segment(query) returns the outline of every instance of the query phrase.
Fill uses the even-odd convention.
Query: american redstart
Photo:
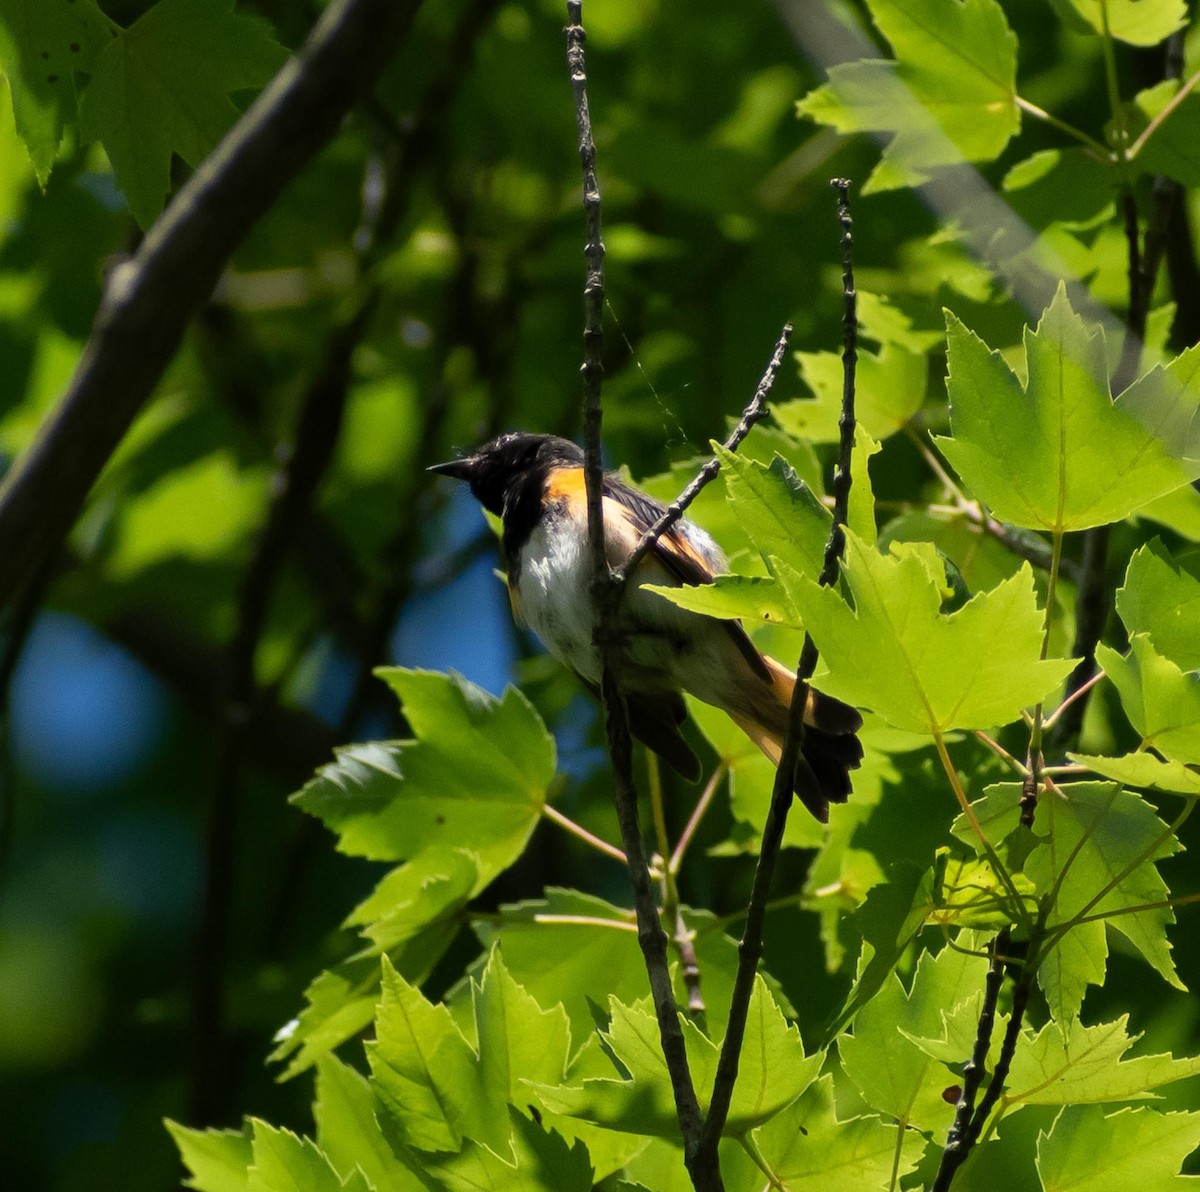
[[[700,762],[679,731],[687,715],[682,691],[726,712],[775,765],[779,765],[795,680],[793,672],[755,648],[740,621],[720,619],[683,609],[640,585],[700,585],[727,571],[726,559],[710,535],[691,522],[681,518],[638,564],[619,605],[623,646],[621,681],[633,734],[690,781],[700,778]],[[431,471],[469,482],[473,495],[503,522],[502,545],[514,618],[530,627],[553,655],[571,669],[594,694],[601,676],[594,643],[583,452],[575,443],[556,436],[516,432],[500,436],[468,456],[432,467]],[[827,821],[829,802],[844,802],[851,791],[849,771],[859,766],[863,753],[856,734],[862,723],[859,713],[845,703],[810,689],[806,700],[804,746],[793,779],[793,790],[819,821]],[[609,473],[602,482],[606,551],[610,566],[620,567],[665,507]]]

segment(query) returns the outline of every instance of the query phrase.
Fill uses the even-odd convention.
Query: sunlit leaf
[[[352,1068],[330,1055],[318,1060],[316,1092],[313,1108],[318,1144],[341,1177],[346,1178],[358,1167],[377,1190],[387,1189],[391,1192],[420,1192],[425,1186],[414,1171],[398,1158],[387,1141],[376,1119],[377,1102],[368,1080]]]
[[[250,1131],[216,1130],[200,1130],[189,1128],[168,1120],[166,1125],[180,1152],[180,1158],[190,1173],[186,1185],[204,1192],[247,1192],[249,1168],[253,1159]]]
[[[984,161],[996,158],[1019,128],[1019,115],[1016,103],[1016,40],[996,0],[872,0],[869,6],[876,25],[895,51],[896,62],[867,60],[835,66],[829,72],[829,82],[800,102],[799,112],[844,132],[868,131],[894,135],[864,190],[881,190],[924,181],[934,168],[963,160]]]
[[[352,1173],[350,1183],[344,1184],[325,1155],[310,1139],[300,1137],[288,1130],[276,1128],[258,1120],[251,1120],[253,1162],[248,1171],[247,1192],[290,1192],[302,1189],[308,1192],[347,1192],[367,1192],[368,1186],[359,1173]]]
[[[888,1187],[893,1176],[903,1176],[914,1168],[925,1146],[919,1134],[877,1117],[856,1117],[840,1121],[836,1113],[832,1076],[826,1075],[809,1088],[799,1099],[753,1134],[757,1148],[772,1170],[789,1187],[819,1186],[823,1192],[859,1192],[864,1189],[882,1189]]]
[[[458,676],[396,668],[379,672],[399,695],[416,740],[350,746],[338,751],[338,760],[320,771],[293,800],[339,835],[340,851],[382,860],[408,859],[429,847],[468,849],[478,858],[480,889],[520,855],[537,821],[555,770],[554,742],[525,696],[510,686],[499,700]]]
[[[1177,1058],[1168,1054],[1127,1057],[1139,1037],[1128,1034],[1128,1015],[1115,1021],[1088,1027],[1076,1020],[1068,1025],[1050,1022],[1035,1034],[1022,1040],[1015,1053],[1005,1093],[1010,1102],[1024,1104],[1067,1105],[1144,1099],[1163,1086],[1200,1073],[1200,1057]]]
[[[910,990],[906,991],[897,976],[890,977],[873,1000],[860,1010],[854,1022],[854,1034],[839,1037],[838,1049],[845,1071],[869,1105],[884,1114],[919,1129],[943,1132],[953,1118],[954,1108],[942,1094],[959,1079],[943,1064],[934,1060],[907,1035],[940,1035],[943,1013],[980,996],[988,960],[945,948],[935,957],[928,953],[921,954]]]
[[[1100,1107],[1090,1106],[1064,1108],[1049,1132],[1040,1133],[1037,1145],[1037,1166],[1043,1192],[1110,1192],[1118,1188],[1136,1188],[1144,1192],[1166,1192],[1191,1186],[1195,1180],[1177,1175],[1184,1159],[1200,1142],[1200,1113],[1176,1113],[1162,1114],[1149,1109],[1125,1109],[1106,1116]]]
[[[1124,709],[1135,729],[1141,734],[1143,747],[1153,747],[1166,757],[1187,764],[1200,764],[1200,674],[1184,671],[1175,663],[1157,652],[1146,634],[1137,633],[1130,638],[1130,652],[1123,656],[1103,644],[1096,649],[1097,660],[1118,691]]]
[[[1200,796],[1200,772],[1178,761],[1160,759],[1149,753],[1140,752],[1116,757],[1107,757],[1073,753],[1069,755],[1073,761],[1084,764],[1097,773],[1126,785],[1142,789],[1196,796]]]
[[[1123,584],[1117,591],[1116,606],[1129,634],[1146,634],[1158,653],[1174,662],[1184,671],[1200,669],[1200,580],[1180,567],[1155,540],[1134,553],[1129,563]]]
[[[843,573],[854,602],[853,609],[837,591],[801,578],[791,592],[830,672],[819,686],[844,700],[874,710],[896,728],[933,735],[955,728],[984,728],[1014,720],[1022,710],[1047,696],[1072,669],[1069,660],[1040,660],[1042,627],[1029,567],[949,615],[940,611],[946,592],[944,569],[932,549],[918,544],[893,544],[887,556],[878,553],[848,532]]]
[[[1078,530],[1116,521],[1200,475],[1200,350],[1188,350],[1164,367],[1156,366],[1111,401],[1102,329],[1089,327],[1073,310],[1062,283],[1036,329],[1024,332],[1028,382],[1023,385],[1001,356],[947,312],[952,437],[936,440],[965,483],[1000,517],[1021,526],[1055,532]]]
[[[1184,24],[1187,16],[1186,0],[1068,0],[1072,7],[1096,33],[1105,34],[1138,46],[1151,46],[1159,43]]]

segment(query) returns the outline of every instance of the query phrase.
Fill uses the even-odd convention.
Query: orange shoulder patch
[[[580,467],[556,467],[547,472],[546,487],[546,498],[551,501],[563,500],[570,504],[578,502],[582,505],[586,503],[586,490],[584,470]]]

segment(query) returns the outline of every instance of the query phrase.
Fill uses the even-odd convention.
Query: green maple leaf
[[[456,1026],[444,1004],[430,1004],[417,988],[404,980],[384,957],[382,980],[383,998],[376,1017],[376,1038],[367,1048],[374,1089],[387,1122],[401,1146],[424,1151],[458,1151],[467,1137],[476,1138],[498,1152],[507,1150],[507,1122],[500,1123],[484,1110],[475,1051]]]
[[[413,861],[390,872],[379,884],[373,894],[350,914],[343,926],[360,928],[368,945],[349,959],[318,976],[305,991],[306,1005],[297,1018],[279,1031],[272,1061],[290,1061],[282,1079],[292,1078],[334,1048],[369,1026],[379,999],[379,955],[386,954],[391,964],[410,981],[422,982],[458,934],[463,909],[479,887],[478,868],[474,855],[462,850],[428,848]]]
[[[1067,1025],[1051,1021],[1035,1034],[1025,1036],[1016,1051],[1005,1090],[1007,1102],[1028,1105],[1065,1105],[1146,1099],[1158,1088],[1200,1073],[1200,1056],[1178,1059],[1169,1054],[1129,1057],[1125,1055],[1140,1037],[1128,1034],[1128,1015],[1113,1022],[1085,1026],[1076,1020]]]
[[[1120,933],[1169,984],[1181,989],[1165,930],[1174,920],[1167,888],[1154,865],[1182,848],[1146,801],[1110,782],[1082,782],[1059,785],[1057,794],[1040,799],[1033,831],[1039,841],[1026,858],[1023,871],[1040,898],[1055,897],[1046,936],[1055,943],[1038,968],[1038,979],[1059,1024],[1069,1024],[1078,1013],[1088,986],[1105,980],[1107,951],[1106,926]],[[978,816],[994,839],[999,839],[1005,825],[1015,823],[1020,795],[1019,784],[1003,783],[988,787],[983,799],[974,804]],[[1086,916],[1089,921],[1072,924],[1061,936],[1056,928],[1067,926],[1077,916]]]
[[[988,961],[945,948],[935,956],[926,952],[920,956],[910,992],[905,990],[898,977],[892,974],[875,997],[856,1014],[853,1034],[838,1038],[838,1050],[846,1074],[872,1108],[916,1129],[943,1132],[953,1118],[954,1108],[942,1095],[958,1078],[942,1063],[932,1058],[912,1037],[936,1036],[942,1032],[943,1017],[963,1003],[978,1000]]]
[[[798,573],[815,576],[820,573],[832,517],[811,489],[782,457],[776,456],[768,467],[757,461],[725,450],[714,443],[714,448],[721,462],[728,500],[749,537],[770,568],[776,559]]]
[[[1107,757],[1073,753],[1069,755],[1073,761],[1084,764],[1097,773],[1128,786],[1145,789],[1200,797],[1200,771],[1177,761],[1160,759],[1149,753],[1136,753],[1115,757]]]
[[[883,1188],[915,1168],[925,1144],[916,1131],[902,1131],[896,1124],[868,1116],[839,1120],[836,1113],[832,1075],[824,1075],[796,1101],[753,1134],[757,1150],[776,1177],[788,1188],[820,1187],[821,1192],[859,1192],[863,1189]]]
[[[862,61],[832,67],[828,83],[799,102],[798,112],[844,132],[878,132],[892,135],[881,162],[864,187],[864,192],[920,183],[937,167],[962,161],[994,160],[1020,127],[1016,100],[1016,40],[996,0],[871,0],[869,5],[875,24],[892,46],[897,61]]]
[[[950,411],[953,436],[936,441],[963,480],[999,517],[1022,527],[1060,533],[1119,521],[1147,503],[1200,476],[1200,349],[1190,349],[1164,367],[1156,366],[1111,401],[1102,330],[1089,328],[1073,310],[1062,283],[1035,330],[1026,329],[1024,341],[1029,380],[1024,386],[1003,358],[947,311]]]
[[[426,1186],[414,1171],[394,1153],[376,1119],[376,1100],[369,1081],[354,1069],[328,1054],[317,1063],[316,1095],[313,1107],[318,1145],[340,1175],[346,1179],[358,1167],[376,1189],[391,1192],[423,1192]]]
[[[538,820],[556,769],[553,739],[525,696],[510,686],[499,700],[458,676],[394,668],[379,671],[400,698],[416,741],[371,743],[338,750],[336,763],[323,767],[293,800],[339,835],[339,851],[381,860],[409,859],[429,847],[468,849],[479,859],[479,889],[516,860]]]
[[[251,1137],[248,1130],[196,1130],[167,1119],[165,1123],[180,1153],[180,1158],[189,1171],[187,1186],[206,1192],[246,1192],[249,1167],[253,1160]]]
[[[1031,571],[1026,563],[1017,574],[948,615],[940,611],[947,590],[944,569],[932,546],[894,543],[884,556],[848,531],[843,573],[855,605],[851,607],[834,588],[822,588],[802,576],[790,591],[830,673],[818,685],[847,702],[872,709],[896,728],[938,736],[952,729],[978,729],[1015,720],[1023,708],[1040,702],[1072,669],[1068,660],[1041,660],[1042,618],[1036,604]]]
[[[1200,1144],[1200,1113],[1160,1113],[1145,1108],[1129,1108],[1106,1116],[1096,1105],[1064,1108],[1049,1131],[1040,1132],[1037,1144],[1037,1166],[1043,1192],[1111,1192],[1115,1189],[1137,1188],[1140,1192],[1167,1192],[1191,1187],[1196,1181],[1178,1175],[1183,1160]]]
[[[80,133],[102,142],[134,216],[143,228],[148,227],[161,211],[170,186],[171,159],[175,154],[195,168],[212,150],[240,115],[229,93],[262,86],[286,60],[286,51],[273,40],[264,23],[233,11],[232,0],[161,0],[96,55],[89,85],[79,106]]]
[[[1156,539],[1135,552],[1129,563],[1123,584],[1116,596],[1117,609],[1129,633],[1147,635],[1157,652],[1174,662],[1184,671],[1200,670],[1200,580],[1179,566]]]
[[[657,1019],[647,1010],[609,998],[611,1020],[604,1039],[622,1070],[622,1078],[591,1078],[579,1084],[540,1085],[535,1088],[540,1103],[550,1111],[620,1131],[663,1138],[676,1138],[679,1130],[671,1082],[662,1052]],[[726,1130],[731,1135],[741,1135],[768,1120],[797,1097],[818,1077],[824,1058],[823,1053],[806,1056],[796,1028],[789,1025],[760,975],[751,994],[737,1082],[730,1106]],[[720,1051],[718,1044],[704,1036],[690,1019],[680,1018],[691,1071],[702,1109],[706,1111]]]
[[[17,132],[24,141],[40,184],[44,187],[51,173],[65,125],[75,121],[77,105],[76,72],[90,72],[98,52],[113,39],[113,27],[93,0],[0,0],[0,67],[8,80]]]
[[[1106,31],[1114,38],[1139,46],[1152,46],[1161,42],[1185,23],[1187,16],[1186,0],[1056,0],[1061,12],[1067,4],[1089,29],[1103,35]]]
[[[878,353],[862,350],[857,357],[855,408],[857,422],[875,439],[882,440],[902,429],[920,408],[926,393],[928,365],[924,355],[893,344],[884,344]],[[772,410],[776,422],[790,433],[814,443],[838,443],[843,387],[843,363],[839,352],[797,352],[802,377],[816,397],[773,405]]]
[[[547,1012],[507,974],[498,950],[493,950],[480,983],[471,986],[477,1042],[474,1048],[455,1023],[446,1005],[429,1003],[416,987],[405,981],[384,958],[383,997],[376,1020],[376,1041],[368,1046],[374,1088],[401,1147],[424,1151],[459,1151],[468,1138],[508,1163],[514,1162],[516,1142],[508,1109],[525,1105],[534,1086],[563,1079],[570,1049],[570,1030],[562,1006]]]
[[[1158,654],[1147,635],[1138,633],[1130,637],[1130,651],[1125,657],[1103,644],[1096,649],[1097,660],[1118,691],[1124,709],[1135,729],[1142,735],[1142,748],[1152,747],[1169,759],[1185,764],[1200,764],[1200,673],[1183,671],[1175,662]]]
[[[278,1192],[302,1189],[306,1192],[369,1192],[370,1186],[361,1172],[352,1172],[348,1180],[343,1182],[327,1158],[312,1140],[300,1137],[285,1129],[279,1129],[259,1120],[251,1119],[253,1162],[247,1173],[246,1192]]]

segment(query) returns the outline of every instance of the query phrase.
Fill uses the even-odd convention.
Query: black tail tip
[[[800,756],[797,760],[793,782],[794,793],[819,823],[828,823],[830,803],[845,803],[852,792],[850,771],[860,767],[863,756],[862,744],[854,733],[834,733],[806,725]]]

